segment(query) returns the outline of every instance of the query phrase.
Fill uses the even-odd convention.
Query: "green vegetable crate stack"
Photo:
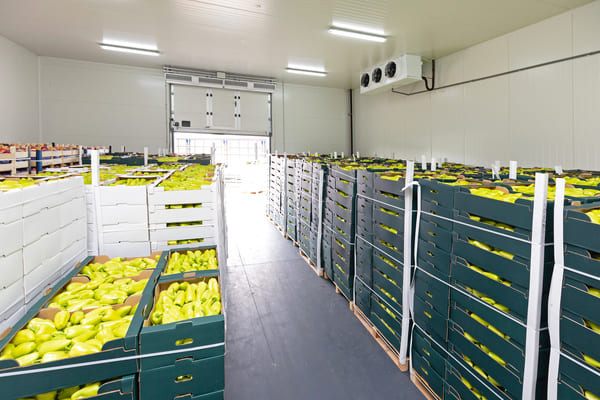
[[[194,399],[214,400],[223,399],[224,383],[224,342],[225,322],[216,246],[157,252],[148,257],[110,258],[104,256],[88,257],[36,304],[0,341],[0,392],[5,400],[77,400],[91,398],[95,400],[154,400],[190,395]]]

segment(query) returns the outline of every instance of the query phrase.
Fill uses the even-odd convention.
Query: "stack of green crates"
[[[587,205],[567,208],[565,212],[564,237],[565,246],[564,261],[565,267],[561,289],[560,334],[560,354],[557,398],[562,399],[593,399],[600,398],[600,254],[600,225],[597,217],[594,219],[586,213],[600,215],[600,203],[591,203]]]
[[[452,391],[456,392],[463,398],[482,396],[486,398],[521,398],[525,376],[525,356],[527,351],[538,351],[537,377],[532,377],[536,383],[536,399],[546,399],[547,366],[549,353],[549,342],[546,313],[542,313],[539,331],[535,332],[539,337],[539,349],[526,349],[528,314],[528,304],[531,285],[530,278],[531,244],[526,241],[532,241],[533,199],[520,198],[513,203],[471,194],[469,188],[461,188],[454,196],[454,237],[448,239],[441,232],[442,228],[430,223],[425,234],[433,231],[437,238],[442,238],[440,248],[450,241],[452,252],[450,306],[450,318],[448,322],[448,350],[452,357],[447,363],[446,380]],[[552,246],[545,246],[544,280],[540,282],[542,289],[542,310],[546,309],[547,299],[553,260]],[[553,206],[549,202],[546,225],[546,242],[552,242],[550,225]]]
[[[335,180],[333,190],[327,192],[332,195],[331,200],[333,200],[332,220],[333,224],[331,228],[332,232],[332,248],[331,246],[332,257],[333,281],[345,297],[350,301],[352,300],[354,273],[354,240],[356,189],[356,170],[351,167],[345,167],[333,164],[329,171]]]

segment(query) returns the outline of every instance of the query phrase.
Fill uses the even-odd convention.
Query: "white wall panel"
[[[0,142],[14,142],[23,143],[39,141],[39,128],[38,59],[37,55],[18,45],[0,36],[0,75],[2,79],[0,86]]]
[[[40,94],[42,135],[43,141],[54,141],[58,143],[73,143],[87,145],[112,145],[118,149],[124,144],[127,150],[140,151],[147,145],[152,153],[166,146],[166,97],[164,77],[160,70],[41,57],[40,62]]]
[[[511,75],[509,83],[510,87],[510,145],[511,152],[509,156],[523,165],[536,166],[549,166],[555,163],[567,168],[572,167],[572,114],[573,110],[572,95],[572,67],[571,62],[565,62]]]
[[[464,80],[464,52],[461,51],[441,58],[436,60],[436,85],[438,87],[460,82]]]
[[[306,152],[330,153],[336,151],[345,151],[347,155],[349,151],[349,136],[348,91],[341,89],[285,84],[283,91],[284,148],[287,153]]]
[[[568,57],[572,55],[572,34],[571,13],[564,13],[521,29],[507,35],[509,42],[509,69],[516,69],[525,67],[557,59]]]
[[[467,79],[473,79],[500,73],[508,71],[508,39],[505,35],[501,37],[479,44],[469,48],[464,51],[464,61],[463,65],[464,75]]]
[[[576,9],[572,11],[573,21],[573,54],[575,55],[589,52],[599,50],[600,38],[600,1],[596,1],[582,7]]]
[[[574,162],[576,168],[600,170],[600,96],[600,55],[596,55],[591,57],[587,57],[573,61],[573,97],[574,121],[573,144],[575,157]]]
[[[401,133],[403,136],[403,145],[402,154],[408,158],[421,159],[421,155],[425,155],[427,158],[431,158],[431,99],[429,94],[420,94],[409,97],[402,97],[398,95],[402,102],[402,107],[394,108],[394,112],[402,118],[401,125]]]
[[[442,87],[456,82],[475,79],[600,49],[600,0],[587,5],[442,58],[436,61],[436,88],[434,92],[405,96],[389,93],[367,96],[355,95],[355,148],[363,154],[374,154],[373,149],[392,148],[401,156],[420,160],[421,154],[447,157],[449,161],[462,162],[489,167],[497,159],[504,164],[513,159],[524,165],[552,167],[559,164],[566,168],[600,168],[596,149],[600,147],[600,112],[600,55],[559,63],[450,88]],[[374,109],[375,105],[385,104],[387,98],[390,105],[384,116]],[[403,148],[396,150],[399,143]]]
[[[472,84],[466,85],[464,91],[465,150],[465,163],[472,165],[477,165],[489,167],[495,160],[501,160],[506,163],[509,158],[510,151],[509,130],[509,92],[508,77],[504,76],[496,79],[480,81]],[[453,160],[454,156],[448,158]]]
[[[464,118],[464,90],[463,86],[456,86],[451,88],[443,89],[431,93],[432,143],[432,147],[431,156],[436,158],[436,160],[451,159],[457,162],[464,162],[465,139]]]

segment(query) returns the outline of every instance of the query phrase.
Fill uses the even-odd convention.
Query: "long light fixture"
[[[311,70],[295,68],[288,67],[287,66],[286,71],[290,73],[306,75],[323,77],[327,76],[327,73],[323,71]]]
[[[382,43],[388,39],[385,36],[377,35],[369,33],[351,30],[341,28],[333,26],[329,28],[328,32],[335,35],[357,39],[365,40]]]
[[[134,47],[120,45],[107,43],[99,43],[99,45],[102,49],[107,50],[137,54],[143,55],[154,56],[158,56],[161,54],[160,51],[154,49],[150,49]]]

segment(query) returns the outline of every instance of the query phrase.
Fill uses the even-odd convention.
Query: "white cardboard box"
[[[185,244],[181,244],[169,245],[167,241],[155,242],[151,242],[151,247],[152,251],[164,251],[173,249],[184,248],[191,248],[201,246],[218,246],[218,239],[214,237],[210,238],[204,238],[203,242]]]
[[[57,233],[59,237],[59,249],[63,250],[68,247],[73,243],[82,240],[86,241],[87,231],[87,224],[85,218],[81,218],[74,221],[68,225],[60,229]]]
[[[119,257],[137,257],[141,255],[151,255],[150,246],[150,242],[146,241],[147,242],[125,242],[109,244],[104,244],[101,253],[110,257],[110,258]]]
[[[4,320],[10,317],[12,313],[16,311],[21,308],[24,304],[23,278],[20,278],[8,287],[4,289],[0,289],[0,320]]]
[[[148,202],[149,206],[171,204],[177,204],[216,203],[217,199],[217,186],[214,181],[210,186],[203,187],[203,189],[195,190],[166,191],[161,187],[148,187]]]
[[[23,278],[23,252],[21,248],[13,253],[9,254],[10,255],[0,257],[0,291],[12,285],[16,281]]]
[[[133,205],[147,205],[147,191],[146,186],[98,186],[100,201],[101,206],[126,204]]]
[[[148,210],[147,205],[132,205],[125,204],[121,205],[102,206],[100,213],[101,213],[101,221],[102,225],[112,225],[124,223],[129,224],[140,224],[142,223],[147,224],[148,218]]]
[[[23,245],[27,245],[32,243],[40,238],[44,235],[57,230],[59,226],[57,219],[57,213],[49,211],[47,208],[43,208],[36,213],[25,217],[22,222],[23,236]]]
[[[20,188],[11,190],[0,191],[0,225],[10,223],[22,219],[23,215],[23,192]]]
[[[216,225],[197,225],[195,226],[173,227],[158,229],[150,229],[150,240],[153,242],[165,242],[173,240],[182,240],[206,238],[214,239],[217,236]]]
[[[148,224],[118,224],[116,225],[102,226],[101,239],[103,243],[135,242],[147,241],[149,240],[148,231]]]
[[[205,221],[212,221],[216,220],[217,212],[215,205],[208,206],[204,206],[197,208],[165,209],[163,205],[162,208],[158,206],[149,209],[149,213],[148,216],[150,224],[163,224],[175,222],[182,222]]]
[[[0,248],[0,256],[5,256],[13,253],[18,250],[22,248],[24,243],[23,228],[23,220],[17,220],[10,223],[4,224],[0,224],[0,237],[2,241]]]

